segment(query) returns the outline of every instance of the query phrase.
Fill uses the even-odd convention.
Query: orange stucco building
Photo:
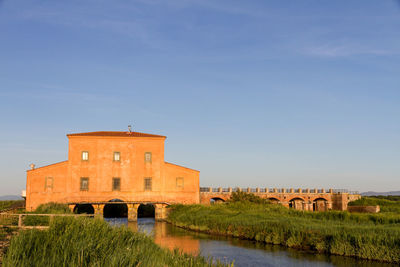
[[[115,199],[130,203],[199,203],[199,171],[169,163],[164,161],[164,145],[166,137],[164,136],[134,132],[106,132],[95,132],[68,134],[69,143],[68,160],[39,168],[32,167],[27,173],[26,194],[26,210],[33,210],[43,203],[51,202],[68,203],[103,203]],[[99,209],[105,207],[100,204]]]

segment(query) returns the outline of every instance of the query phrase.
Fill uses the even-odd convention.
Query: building
[[[247,189],[233,188],[199,188],[199,171],[170,163],[164,161],[164,152],[165,136],[134,132],[95,132],[68,134],[69,143],[68,160],[39,168],[35,168],[33,164],[27,172],[26,205],[26,210],[34,210],[41,204],[50,202],[67,203],[74,212],[86,212],[105,216],[110,210],[119,208],[124,215],[130,220],[136,220],[138,211],[143,204],[151,204],[154,208],[154,215],[156,219],[163,219],[166,215],[166,207],[170,204],[176,203],[189,204],[207,204],[229,200],[234,191],[245,191],[293,209],[313,211],[347,210],[347,203],[361,197],[358,193],[342,190],[306,189],[248,188]]]
[[[26,199],[26,210],[33,210],[43,203],[51,202],[68,203],[73,208],[80,204],[87,203],[98,203],[93,209],[103,209],[105,204],[110,201],[124,202],[132,205],[128,210],[137,209],[139,203],[150,203],[162,205],[173,203],[183,203],[188,204],[199,203],[199,171],[173,164],[164,161],[164,152],[165,136],[134,132],[100,132],[67,134],[69,142],[68,160],[38,168],[31,166],[31,170],[27,170]]]

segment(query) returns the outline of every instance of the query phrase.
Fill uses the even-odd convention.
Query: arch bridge
[[[139,207],[142,205],[152,205],[154,208],[154,216],[156,220],[163,220],[167,218],[167,212],[166,208],[171,204],[167,202],[132,201],[112,200],[108,201],[84,202],[69,202],[68,205],[71,211],[79,213],[81,208],[82,213],[91,213],[99,217],[104,217],[107,212],[107,207],[109,211],[113,206],[116,208],[121,206],[124,214],[126,211],[126,216],[128,219],[128,221],[137,221]]]
[[[359,193],[341,189],[300,189],[284,189],[272,188],[274,189],[264,188],[224,188],[200,187],[200,204],[207,204],[227,201],[231,196],[233,192],[245,192],[253,194],[262,198],[267,199],[274,203],[298,210],[316,211],[339,210],[347,210],[347,206],[348,202],[353,201],[361,197]]]

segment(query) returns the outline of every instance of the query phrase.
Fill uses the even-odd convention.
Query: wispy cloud
[[[308,55],[314,56],[327,57],[344,57],[358,55],[375,55],[379,56],[399,54],[399,51],[388,49],[383,49],[364,46],[360,45],[346,44],[337,45],[327,44],[325,45],[309,46],[304,48],[303,52]]]

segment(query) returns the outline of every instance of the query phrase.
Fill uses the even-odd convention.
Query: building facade
[[[39,168],[32,167],[27,171],[26,196],[26,210],[34,210],[41,204],[50,202],[67,203],[102,203],[114,200],[130,203],[179,203],[190,204],[199,203],[199,171],[169,163],[164,161],[164,152],[165,136],[141,133],[128,131],[129,132],[95,132],[68,134],[69,143],[68,160]]]

